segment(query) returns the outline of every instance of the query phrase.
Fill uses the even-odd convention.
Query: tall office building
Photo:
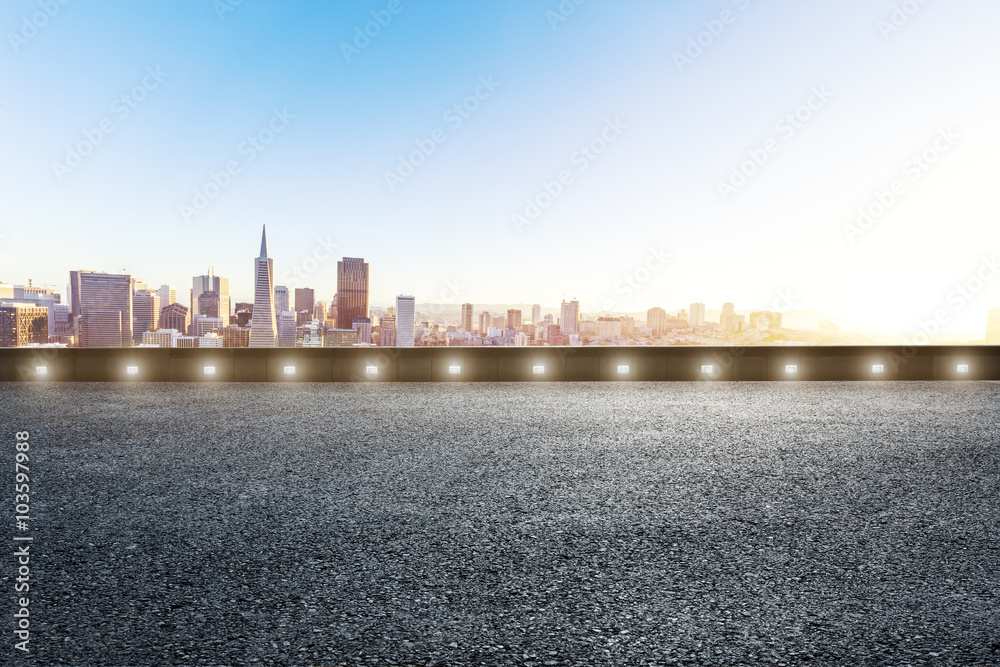
[[[291,308],[288,287],[281,285],[276,285],[274,288],[274,308],[276,313],[291,311]]]
[[[176,302],[176,290],[173,286],[164,284],[160,286],[157,292],[161,308]]]
[[[355,317],[352,322],[352,327],[357,333],[357,342],[360,344],[371,344],[372,321],[370,317]]]
[[[395,313],[396,321],[396,346],[401,347],[414,347],[415,325],[415,298],[412,296],[401,296],[396,297]]]
[[[380,318],[380,325],[379,346],[395,346],[396,342],[395,329],[395,317],[387,315]]]
[[[995,308],[991,308],[988,313],[986,337],[985,342],[988,344],[1000,345],[1000,307]]]
[[[249,329],[238,326],[227,326],[222,329],[223,347],[249,347]]]
[[[216,276],[210,268],[208,275],[197,276],[193,277],[190,304],[192,318],[200,314],[207,314],[200,309],[199,297],[205,292],[214,292],[217,298],[217,313],[211,316],[223,317],[227,324],[231,311],[231,301],[229,293],[229,279]]]
[[[518,329],[521,327],[522,311],[515,309],[508,309],[506,319],[506,328],[511,329]]]
[[[157,327],[160,309],[160,298],[158,292],[149,290],[133,291],[133,329],[135,342],[139,343],[143,342],[143,333],[155,331]]]
[[[235,324],[240,327],[244,327],[248,328],[252,315],[253,304],[251,303],[240,302],[235,305]]]
[[[706,308],[704,303],[692,303],[690,306],[689,323],[692,328],[705,326],[706,322]]]
[[[469,303],[466,303],[462,305],[460,330],[469,332],[473,331],[473,304]]]
[[[133,322],[132,277],[127,274],[117,275],[83,271],[70,271],[70,297],[71,313],[75,323],[79,347],[131,346],[133,341]]]
[[[576,299],[570,302],[562,301],[560,311],[560,320],[559,324],[561,333],[566,334],[578,333],[578,324],[580,315],[579,310],[579,303]]]
[[[658,307],[654,307],[647,311],[646,326],[650,328],[653,336],[660,336],[664,334],[667,317],[666,311],[662,308]]]
[[[363,258],[352,258],[344,257],[342,261],[338,261],[337,276],[337,319],[336,323],[338,327],[352,327],[353,318],[364,318],[369,317],[369,264],[365,262]]]
[[[295,313],[286,310],[278,313],[278,325],[279,347],[296,347],[297,326]]]
[[[185,336],[188,332],[190,327],[191,321],[189,309],[184,305],[176,303],[161,307],[157,329],[173,329]]]
[[[311,320],[315,320],[325,325],[328,316],[327,313],[327,304],[323,301],[319,301],[315,303],[312,313],[312,316]]]
[[[314,310],[316,305],[315,298],[315,291],[311,288],[295,288],[294,293],[294,311],[297,316],[297,324],[302,325],[313,319]],[[317,318],[322,322],[325,318],[325,312],[323,317]]]
[[[540,304],[534,304],[532,307],[532,325],[537,326],[541,324],[541,308]]]
[[[48,309],[30,301],[24,302],[5,301],[0,304],[0,347],[19,347],[35,343],[44,344],[49,342],[48,330],[49,326],[48,322],[49,314]]]
[[[736,331],[736,327],[737,325],[735,313],[734,304],[730,302],[726,302],[723,306],[720,318],[720,326],[723,331],[731,333]]]
[[[478,331],[482,334],[486,334],[487,330],[492,326],[492,315],[489,311],[485,311],[480,313],[479,320],[479,326]]]
[[[201,315],[213,317],[222,317],[224,313],[221,307],[221,301],[219,295],[214,291],[204,291],[197,298],[197,312],[194,317]],[[224,318],[228,325],[228,314]]]
[[[278,347],[278,331],[274,303],[273,261],[267,256],[266,237],[266,224],[262,231],[260,255],[255,261],[255,276],[254,280],[255,290],[254,304],[252,314],[250,340],[249,347],[255,348],[262,347]]]

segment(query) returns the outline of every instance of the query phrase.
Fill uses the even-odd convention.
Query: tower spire
[[[262,232],[261,246],[260,253],[259,257],[267,257],[266,236],[266,225],[263,225]]]

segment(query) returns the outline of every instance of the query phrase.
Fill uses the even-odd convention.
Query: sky
[[[992,0],[845,0],[835,3],[532,0],[504,3],[391,0],[342,2],[239,0],[130,1],[8,0],[0,7],[0,184],[0,282],[66,287],[69,270],[125,271],[153,286],[172,283],[185,303],[192,276],[213,270],[229,280],[233,301],[252,300],[253,267],[264,223],[277,284],[313,287],[324,301],[336,291],[336,259],[361,256],[371,263],[371,304],[390,305],[397,294],[413,294],[419,302],[542,303],[578,298],[584,311],[687,307],[690,302],[776,310],[813,309],[870,329],[914,330],[935,317],[943,330],[984,331],[988,308],[1000,306],[998,168],[1000,97],[1000,5]]]

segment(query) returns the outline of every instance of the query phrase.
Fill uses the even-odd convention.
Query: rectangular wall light
[[[874,364],[872,367],[872,373],[876,374],[880,374],[884,373],[884,365],[882,364]]]
[[[967,364],[961,364],[957,365],[957,373],[962,374],[967,374],[969,371],[969,365]]]
[[[216,367],[214,366],[205,366],[204,369],[204,374],[207,375],[215,375],[216,373]]]
[[[459,375],[461,372],[461,366],[457,365],[449,365],[448,370],[449,374],[454,375]]]
[[[789,364],[785,366],[785,370],[786,374],[793,375],[798,373],[798,366],[794,364]]]
[[[701,373],[704,374],[712,374],[714,371],[714,366],[712,365],[702,365],[701,368]]]
[[[544,374],[545,370],[545,369],[544,365],[534,365],[532,368],[532,373],[535,375],[539,375]]]
[[[625,375],[629,374],[630,370],[630,366],[628,365],[618,365],[617,369],[619,375]]]
[[[284,369],[284,374],[287,375],[294,375],[296,372],[296,367],[294,366],[285,366]]]
[[[126,373],[129,375],[137,375],[139,372],[139,367],[137,366],[127,366],[126,369]]]
[[[373,365],[370,365],[366,366],[366,374],[370,376],[376,376],[378,373],[378,367]]]
[[[39,366],[37,367],[36,368],[36,375],[42,376],[43,375],[47,375],[49,369],[45,366]]]

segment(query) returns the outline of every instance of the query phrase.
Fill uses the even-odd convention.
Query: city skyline
[[[376,258],[382,275],[372,283],[371,302],[390,305],[401,288],[435,302],[451,283],[465,286],[459,301],[556,303],[576,295],[585,311],[640,311],[658,302],[744,303],[746,308],[768,308],[778,291],[795,294],[795,306],[885,330],[910,330],[944,307],[954,331],[981,331],[988,309],[1000,302],[1000,280],[983,281],[972,299],[949,303],[949,291],[976,281],[1000,245],[992,183],[1000,137],[993,122],[1000,104],[993,80],[1000,51],[988,30],[1000,13],[995,3],[921,4],[911,16],[889,2],[779,7],[742,0],[686,5],[528,2],[511,5],[458,6],[443,14],[426,2],[381,1],[322,7],[268,2],[114,7],[68,4],[36,26],[37,1],[13,0],[0,10],[13,65],[4,71],[3,140],[16,159],[0,167],[8,189],[0,232],[0,281],[64,286],[66,272],[87,264],[92,270],[146,275],[186,292],[191,267],[216,266],[236,296],[252,293],[251,277],[240,271],[243,229],[271,222],[272,243],[283,249],[275,284],[331,290],[339,257]],[[47,233],[45,260],[30,257],[40,228]],[[113,53],[89,48],[95,40],[117,44]],[[148,229],[158,240],[145,252],[140,240]],[[636,290],[626,283],[655,264]],[[122,34],[147,34],[144,40],[119,40]]]
[[[194,323],[203,294],[213,303],[223,327],[229,324],[223,313],[229,305],[228,316],[235,318],[236,308],[230,304],[255,303],[266,293],[260,290],[260,285],[267,284],[277,347],[285,344],[278,338],[282,329],[280,317],[285,310],[293,313],[296,326],[307,323],[317,316],[311,313],[305,317],[291,306],[308,295],[309,302],[324,307],[327,302],[315,299],[315,294],[324,292],[312,286],[290,287],[274,284],[274,259],[267,254],[267,230],[264,224],[261,231],[260,255],[255,261],[255,292],[251,300],[232,297],[229,293],[229,278],[218,275],[210,265],[208,274],[193,276],[186,316],[189,327]],[[530,311],[532,318],[523,320],[537,326],[542,307],[555,315],[554,323],[564,321],[568,307],[572,309],[570,321],[579,321],[584,313],[598,320],[601,315],[627,316],[646,312],[660,323],[641,320],[659,334],[663,332],[662,323],[670,317],[691,322],[691,328],[706,325],[706,314],[713,314],[712,321],[719,319],[720,330],[735,333],[740,329],[734,322],[736,318],[745,324],[758,312],[776,312],[779,321],[781,312],[801,312],[794,308],[794,295],[778,291],[770,308],[739,306],[727,300],[720,308],[708,307],[703,302],[689,301],[690,314],[683,305],[669,304],[669,313],[659,304],[633,310],[582,310],[579,298],[563,298],[560,306],[533,304]],[[440,324],[457,324],[458,331],[480,331],[474,324],[480,314],[506,317],[506,329],[520,328],[523,312],[508,307],[515,304],[525,308],[528,302],[508,302],[497,304],[471,303],[457,300],[461,286],[452,286],[451,298],[428,301],[409,297],[414,305],[428,307],[433,312],[429,319]],[[369,263],[362,258],[344,257],[337,261],[337,285],[330,303],[331,320],[338,309],[337,302],[342,291],[350,307],[346,311],[341,307],[341,316],[351,319],[366,318],[369,332],[373,326],[371,306],[381,309],[392,309],[392,305],[370,304]],[[148,281],[135,275],[72,270],[64,299],[73,317],[79,317],[80,307],[72,303],[72,286],[81,274],[100,280],[128,275],[133,285],[133,332],[122,331],[119,335],[141,343],[141,323],[144,319],[143,313],[158,303],[160,316],[169,303],[163,299],[169,289],[170,299],[175,299],[176,286],[163,284],[156,290],[148,288]],[[884,336],[880,342],[886,342],[886,336],[901,335],[905,342],[913,341],[913,334],[928,335],[928,341],[950,340],[949,334],[965,336],[971,340],[981,340],[975,331],[951,331],[945,327],[939,314],[923,321],[911,331],[881,331],[819,312],[810,313],[817,326],[799,326],[795,328],[823,333],[824,325],[836,324],[834,328],[853,333]],[[988,342],[997,336],[990,333],[997,329],[997,307],[988,307],[979,330],[988,332],[982,337]],[[144,320],[159,324],[161,318],[146,313]],[[338,327],[349,329],[355,325],[338,319]],[[565,333],[577,333],[576,324],[570,324]],[[147,295],[150,303],[146,304],[136,300]],[[480,312],[493,305],[496,312]],[[950,295],[965,299],[958,291]],[[460,309],[456,318],[449,311]],[[255,346],[268,346],[260,339]],[[14,285],[0,282],[9,289]],[[517,324],[512,326],[515,311]],[[393,302],[398,306],[398,295]],[[395,327],[392,336],[396,338]]]

